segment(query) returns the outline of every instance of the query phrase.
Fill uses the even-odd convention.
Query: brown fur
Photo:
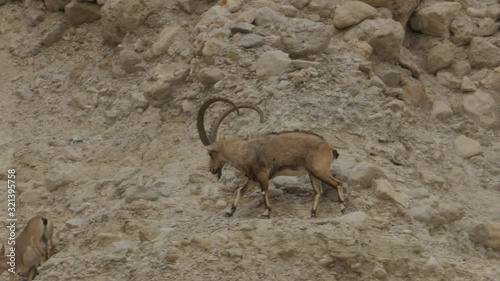
[[[255,137],[217,140],[217,131],[224,118],[232,112],[242,108],[249,108],[255,110],[260,116],[261,122],[263,122],[263,112],[254,105],[246,104],[237,104],[224,98],[212,98],[203,104],[198,113],[197,126],[201,141],[207,149],[210,157],[210,171],[220,179],[224,165],[228,163],[244,173],[248,179],[247,183],[242,187],[238,189],[235,200],[227,214],[232,215],[241,196],[249,189],[258,183],[261,187],[263,193],[265,206],[264,217],[269,217],[271,210],[268,197],[268,190],[269,180],[279,175],[296,176],[309,174],[315,194],[311,215],[315,216],[322,192],[321,181],[336,188],[341,202],[344,202],[344,194],[342,184],[330,175],[329,168],[338,155],[337,151],[328,144],[323,137],[313,133],[298,131],[291,131],[272,133]],[[215,121],[208,138],[204,125],[204,115],[207,108],[214,102],[224,102],[233,106],[220,115]]]
[[[28,281],[33,280],[37,273],[37,266],[42,264],[51,257],[52,246],[53,228],[52,222],[44,217],[35,217],[30,220],[26,226],[16,239],[15,250],[15,255],[16,259],[15,264],[15,270],[17,274],[24,276],[28,276]],[[10,257],[4,256],[0,256],[0,268],[7,271],[10,267],[8,263]],[[10,273],[10,281],[16,281],[16,273]]]

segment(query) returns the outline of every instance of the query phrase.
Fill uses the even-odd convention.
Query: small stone
[[[485,91],[481,90],[477,90],[474,94],[466,96],[463,103],[465,112],[476,122],[480,125],[486,128],[493,128],[498,126],[498,120],[499,116],[497,108],[497,104],[491,95]]]
[[[460,88],[463,92],[475,92],[477,89],[476,85],[474,83],[469,77],[465,76],[464,76],[462,80],[462,82]]]
[[[284,193],[284,191],[280,189],[279,189],[272,188],[268,189],[268,197],[270,198],[282,196]]]
[[[18,198],[20,202],[25,203],[33,203],[38,202],[40,201],[42,197],[42,193],[38,190],[27,190],[20,194]]]
[[[228,10],[229,12],[234,13],[240,11],[243,5],[243,0],[220,0],[220,5]]]
[[[377,76],[374,76],[370,79],[369,86],[373,86],[383,89],[385,86],[384,82]]]
[[[359,23],[366,19],[374,19],[377,15],[377,10],[373,7],[365,3],[358,1],[350,1],[337,5],[337,6],[334,12],[333,19],[334,26],[339,29],[346,28]]]
[[[223,79],[224,75],[224,72],[218,68],[214,67],[208,67],[200,70],[198,76],[200,82],[206,87],[210,87],[212,86],[219,81]]]
[[[138,234],[140,242],[146,242],[144,241],[152,242],[160,233],[159,229],[148,227],[140,230],[139,230]]]
[[[85,224],[85,220],[83,219],[79,219],[73,218],[75,219],[70,219],[65,222],[67,228],[70,229],[76,229],[81,227]]]
[[[372,181],[381,177],[385,177],[384,171],[379,167],[373,164],[366,162],[363,162],[356,164],[356,165],[350,172],[349,177],[349,181],[354,185],[359,184],[361,188],[365,189],[372,187]]]
[[[143,69],[143,67],[138,65],[142,62],[142,56],[134,51],[128,50],[124,50],[120,52],[120,65],[123,70],[128,73],[133,73]]]
[[[346,223],[358,230],[364,230],[368,228],[369,228],[371,222],[371,218],[365,213],[361,211],[357,211],[342,216],[336,219],[336,221]]]
[[[376,196],[382,199],[391,201],[397,204],[397,206],[403,209],[407,209],[409,206],[408,197],[407,199],[405,195],[397,193],[394,189],[391,183],[386,179],[378,179],[374,181],[375,189]]]
[[[382,268],[381,267],[377,267],[373,269],[372,274],[375,278],[382,280],[385,280],[387,276],[387,272]]]
[[[175,36],[176,36],[180,29],[180,27],[178,26],[167,26],[160,32],[158,40],[152,45],[151,52],[153,56],[158,56],[162,55],[167,52],[168,49],[174,41]]]
[[[113,243],[122,239],[122,235],[121,234],[109,233],[98,233],[96,237],[96,239],[101,245],[105,247],[112,244]]]
[[[274,76],[278,76],[286,70],[291,63],[291,60],[287,54],[278,50],[273,51],[268,51],[261,55],[261,56],[258,60],[255,65],[256,73],[259,78],[264,80]]]
[[[500,251],[500,222],[496,222],[492,221],[493,222],[486,222],[478,224],[474,228],[469,231],[469,237],[472,242],[478,243],[491,248],[495,250]]]
[[[456,153],[461,157],[467,159],[472,157],[473,156],[481,154],[482,152],[481,146],[479,142],[475,140],[469,138],[463,135],[462,135],[455,139],[454,144]]]
[[[61,188],[65,187],[73,181],[69,174],[65,171],[60,169],[52,169],[46,174],[45,181],[45,186],[47,190],[47,191],[51,192],[56,191]]]
[[[424,205],[420,206],[411,208],[409,212],[410,216],[416,220],[421,222],[428,223],[432,220],[434,216],[438,215],[438,211],[428,205]]]
[[[427,58],[427,66],[430,73],[435,73],[439,70],[448,67],[453,62],[454,58],[454,53],[456,48],[454,44],[448,41],[443,42],[445,43],[441,43],[431,48],[428,53]]]
[[[134,185],[128,187],[125,192],[125,202],[127,203],[131,203],[137,200],[142,199],[150,201],[154,201],[158,200],[159,196],[159,195],[158,191],[150,189],[143,187],[138,187]]]
[[[191,239],[192,244],[204,250],[208,250],[210,246],[210,240],[207,239],[202,237],[195,237]]]
[[[239,47],[246,48],[251,48],[260,46],[264,44],[264,37],[259,35],[253,34],[248,34],[241,37],[241,39],[235,44]]]
[[[221,199],[220,199],[215,203],[215,207],[219,209],[223,209],[227,206],[227,202]]]
[[[100,10],[100,6],[93,3],[87,2],[80,2],[76,0],[72,0],[70,3],[64,6],[65,14],[67,15],[70,22],[73,26],[78,26],[85,23],[90,23],[99,20],[101,17]]]
[[[245,22],[236,22],[238,23],[231,24],[229,27],[230,30],[233,34],[237,33],[241,33],[245,34],[247,33],[251,33],[255,27],[255,25]]]
[[[453,111],[448,101],[440,99],[438,99],[433,102],[433,104],[431,116],[437,119],[442,120],[447,118],[453,115]]]
[[[408,79],[404,85],[403,86],[403,93],[402,97],[406,104],[407,104],[415,106],[422,106],[426,104],[429,100],[428,96],[427,95],[425,87],[423,83],[417,80],[413,79]]]

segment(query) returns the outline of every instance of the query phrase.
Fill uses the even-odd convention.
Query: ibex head
[[[220,152],[219,140],[217,142],[217,135],[218,129],[225,117],[234,111],[236,111],[241,108],[249,108],[255,110],[259,114],[261,124],[264,120],[263,112],[255,105],[245,103],[237,104],[227,99],[218,97],[210,99],[201,106],[197,118],[197,128],[201,140],[207,150],[210,157],[210,172],[216,175],[219,180],[222,174],[222,169],[226,163],[225,157]],[[207,136],[206,130],[204,124],[204,117],[206,111],[211,104],[218,101],[225,102],[233,106],[222,113],[215,121],[211,127],[210,134]]]

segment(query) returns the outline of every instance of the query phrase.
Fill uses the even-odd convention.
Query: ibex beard
[[[337,151],[326,142],[324,138],[314,133],[297,131],[292,131],[273,133],[246,139],[237,138],[217,140],[217,131],[221,122],[228,114],[241,108],[251,108],[258,112],[263,122],[263,112],[254,105],[246,104],[236,104],[224,98],[213,98],[203,104],[198,113],[198,130],[202,141],[208,151],[210,158],[210,171],[220,179],[223,167],[227,163],[244,173],[247,178],[247,182],[237,190],[236,197],[230,209],[226,214],[230,217],[235,211],[238,203],[242,195],[258,183],[261,187],[265,209],[262,217],[270,218],[271,209],[268,196],[269,180],[277,176],[300,176],[308,174],[315,193],[311,216],[315,218],[322,192],[321,182],[336,188],[341,204],[345,201],[343,185],[330,174],[329,169],[333,162],[339,155]],[[207,136],[204,125],[204,114],[209,105],[220,100],[234,106],[227,110],[214,122],[209,136]]]
[[[15,246],[15,273],[11,268],[9,256],[0,256],[0,268],[10,273],[10,281],[16,281],[16,273],[22,276],[28,276],[28,280],[31,281],[37,274],[37,266],[42,264],[51,257],[53,230],[53,226],[51,221],[44,217],[34,217],[28,222],[26,226],[16,239]]]

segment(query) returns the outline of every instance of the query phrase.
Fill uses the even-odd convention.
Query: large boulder
[[[500,251],[500,222],[484,222],[486,223],[481,223],[477,225],[472,229],[471,229],[469,233],[469,237],[473,242],[478,243],[491,248],[495,250]]]
[[[500,48],[496,46],[492,43],[488,41],[488,39],[480,37],[476,37],[472,39],[469,49],[469,61],[472,67],[476,68],[491,67],[495,67],[500,65]]]
[[[172,99],[174,93],[178,91],[185,82],[185,80],[189,73],[189,66],[181,63],[167,63],[165,64],[161,64],[155,67],[152,72],[149,79],[142,84],[142,88],[145,94],[143,94],[153,107],[159,107]]]
[[[366,19],[374,19],[377,15],[377,10],[373,7],[365,3],[357,1],[351,1],[338,5],[334,13],[334,26],[339,29],[346,28],[359,23]]]
[[[393,16],[393,19],[399,22],[404,26],[409,20],[410,16],[417,7],[420,4],[421,0],[360,0],[374,7],[381,8],[388,8],[391,12]]]
[[[430,49],[427,56],[427,68],[430,73],[434,73],[441,69],[448,67],[453,62],[455,50],[456,48],[454,44],[446,40],[445,42],[438,44]]]
[[[373,49],[373,52],[380,58],[384,60],[390,60],[398,58],[405,34],[403,26],[398,22],[391,19],[376,19],[374,20],[366,20],[345,34],[345,40],[349,41],[356,38],[361,41],[365,41],[370,44]]]
[[[291,62],[291,60],[287,54],[283,52],[278,50],[270,51],[263,53],[258,60],[255,65],[256,73],[259,78],[264,80],[274,76],[277,76],[287,69]]]
[[[332,33],[330,29],[322,23],[312,21],[305,19],[289,19],[286,23],[281,25],[280,32],[281,42],[283,43],[284,51],[294,57],[305,56],[320,53],[326,50],[330,42],[332,35]]]
[[[439,2],[424,8],[417,11],[415,15],[410,22],[411,26],[414,30],[419,31],[425,34],[439,37],[448,38],[450,37],[450,24],[453,19],[457,16],[462,7],[461,3],[455,2]]]
[[[464,109],[467,114],[476,122],[482,126],[486,128],[491,128],[498,127],[498,107],[495,101],[490,94],[481,90],[477,90],[474,94],[466,96],[464,99]]]

